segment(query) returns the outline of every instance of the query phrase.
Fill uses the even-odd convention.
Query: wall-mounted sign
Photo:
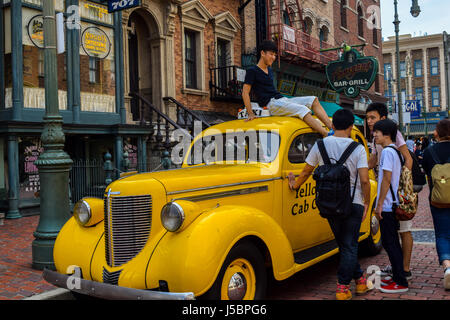
[[[421,117],[421,107],[420,100],[406,100],[405,103],[405,112],[410,112],[411,116],[411,119],[416,119]]]
[[[329,84],[338,93],[344,92],[345,95],[352,98],[357,97],[361,89],[368,90],[375,80],[378,69],[378,62],[374,57],[366,56],[368,57],[362,56],[355,48],[343,53],[341,58],[337,61],[333,61],[328,64],[326,68],[326,73]]]
[[[27,26],[27,29],[28,35],[31,41],[36,47],[40,48],[44,48],[43,24],[43,17],[42,13],[37,15],[33,16],[30,20]]]
[[[108,0],[108,11],[109,13],[122,10],[127,9],[134,7],[140,6],[140,0]]]
[[[87,55],[91,57],[95,57],[100,59],[104,59],[109,55],[111,48],[111,43],[106,32],[101,29],[97,27],[88,27],[83,31],[81,41],[82,46]]]

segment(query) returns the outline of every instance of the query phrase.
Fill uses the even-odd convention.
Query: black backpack
[[[409,150],[408,150],[411,156],[413,162],[412,167],[412,173],[414,193],[415,192],[417,193],[421,191],[423,187],[426,183],[426,177],[423,169],[421,166],[417,157],[414,153]]]
[[[355,193],[356,187],[356,183],[358,179],[358,173],[356,177],[353,195],[350,194],[350,171],[344,165],[345,162],[358,145],[358,143],[354,141],[346,148],[341,157],[336,163],[331,163],[328,155],[325,149],[324,143],[322,139],[317,141],[318,147],[324,163],[323,165],[317,167],[314,172],[313,178],[316,182],[316,204],[319,210],[320,215],[324,218],[332,218],[336,217],[343,218],[350,214],[352,203]]]

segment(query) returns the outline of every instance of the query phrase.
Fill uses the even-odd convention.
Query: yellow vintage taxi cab
[[[311,177],[297,192],[289,189],[287,176],[290,171],[298,175],[304,166],[306,155],[320,136],[299,119],[292,117],[262,117],[251,121],[235,120],[211,126],[195,137],[184,157],[182,167],[165,171],[129,175],[112,182],[105,191],[104,199],[84,198],[75,205],[74,214],[61,229],[54,245],[54,259],[56,271],[44,270],[44,277],[47,281],[78,293],[111,299],[193,299],[199,297],[213,299],[259,299],[265,296],[268,276],[282,280],[337,253],[338,249],[327,220],[320,216],[315,201],[315,182]],[[361,225],[359,240],[368,254],[377,254],[382,247],[378,220],[373,216],[377,185],[371,172],[371,211]],[[352,138],[364,145],[367,151],[367,144],[359,129],[353,128]]]

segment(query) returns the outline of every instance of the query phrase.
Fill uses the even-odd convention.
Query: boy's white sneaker
[[[444,275],[444,287],[446,290],[450,290],[450,268],[446,268]]]

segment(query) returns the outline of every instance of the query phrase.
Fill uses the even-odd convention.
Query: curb
[[[22,299],[23,300],[75,300],[75,299],[70,290],[61,288],[58,288],[53,290]]]

